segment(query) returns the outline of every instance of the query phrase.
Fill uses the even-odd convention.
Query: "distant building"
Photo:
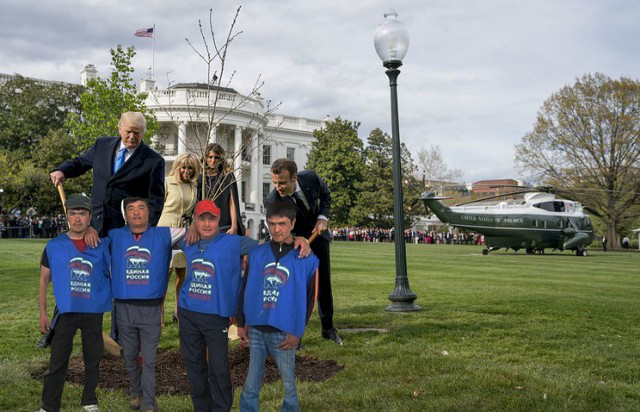
[[[508,179],[498,179],[494,180],[483,180],[472,183],[472,188],[471,190],[473,194],[481,194],[485,196],[489,196],[504,193],[508,193],[514,191],[514,186],[520,187],[524,187],[524,183],[522,180]]]
[[[23,76],[26,79],[32,80],[36,82],[37,84],[45,86],[49,85],[58,84],[70,84],[63,82],[59,81],[39,79]],[[10,74],[0,73],[0,85],[1,85],[7,82],[15,77],[19,75],[20,74]]]

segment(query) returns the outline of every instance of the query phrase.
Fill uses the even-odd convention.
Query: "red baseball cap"
[[[197,203],[195,208],[194,215],[196,218],[205,213],[209,213],[217,217],[220,217],[220,210],[212,200],[206,199]]]

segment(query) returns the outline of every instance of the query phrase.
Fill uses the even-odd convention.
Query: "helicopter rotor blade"
[[[500,194],[486,197],[478,199],[471,201],[459,203],[454,206],[464,206],[462,205],[470,204],[493,199],[507,196],[512,195],[524,193],[528,193],[532,192],[531,190],[528,190],[524,191],[519,191]]]

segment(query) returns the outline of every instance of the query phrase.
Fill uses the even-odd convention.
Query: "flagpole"
[[[152,70],[151,79],[154,80],[155,80],[154,76],[155,66],[155,50],[156,34],[155,23],[153,26],[153,39],[152,58]]]

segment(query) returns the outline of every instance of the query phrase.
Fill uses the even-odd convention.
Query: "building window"
[[[241,198],[240,200],[244,203],[246,203],[246,183],[247,182],[243,181],[241,183]]]
[[[270,145],[267,145],[263,146],[263,165],[271,165],[271,147]]]
[[[264,204],[264,201],[270,192],[271,190],[271,184],[269,183],[263,183],[263,188],[262,199]]]
[[[286,157],[291,160],[296,160],[294,159],[295,155],[295,148],[288,147]]]

